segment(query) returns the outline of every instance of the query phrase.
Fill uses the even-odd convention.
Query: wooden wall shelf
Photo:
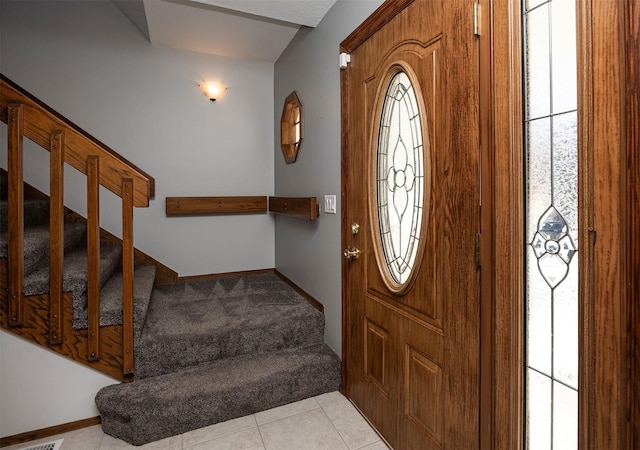
[[[319,206],[316,197],[269,197],[269,211],[274,213],[281,214],[303,219],[312,220],[317,220],[319,215]]]
[[[194,215],[262,213],[267,211],[313,221],[319,218],[319,207],[316,197],[278,197],[256,196],[228,196],[226,197],[166,197],[166,215],[171,216]]]
[[[167,216],[186,215],[223,214],[256,213],[267,212],[267,196],[232,196],[230,197],[166,197],[166,212]]]

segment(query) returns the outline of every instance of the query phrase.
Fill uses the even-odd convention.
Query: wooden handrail
[[[63,311],[64,217],[63,172],[64,163],[69,164],[87,176],[87,226],[88,328],[86,359],[93,362],[99,359],[100,340],[99,315],[100,290],[99,269],[100,260],[99,185],[103,186],[122,198],[122,277],[123,283],[122,372],[125,376],[134,374],[133,287],[134,257],[133,236],[133,207],[147,207],[154,188],[154,179],[4,77],[0,75],[0,119],[8,124],[8,213],[9,301],[8,309],[10,326],[23,326],[24,320],[24,220],[23,138],[26,137],[50,152],[50,277],[48,339],[50,346],[63,344]]]
[[[50,151],[50,135],[55,131],[64,130],[66,135],[65,162],[69,164],[86,175],[88,155],[97,155],[101,161],[100,184],[122,198],[122,180],[128,178],[133,181],[134,207],[145,207],[149,205],[149,199],[154,196],[154,179],[105,145],[31,95],[2,75],[0,75],[0,120],[7,123],[7,106],[12,103],[23,105],[24,123],[24,135],[45,149]]]

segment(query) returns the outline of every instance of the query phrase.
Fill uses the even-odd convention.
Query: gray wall
[[[2,73],[154,177],[156,182],[156,196],[148,209],[137,208],[134,213],[134,238],[136,246],[184,276],[274,267],[274,220],[269,214],[231,216],[165,217],[166,196],[231,195],[271,195],[273,191],[273,64],[220,57],[160,47],[152,46],[111,1],[4,1],[0,3],[0,69]],[[37,147],[27,148],[25,178],[41,189],[48,191],[48,153]],[[65,172],[65,202],[79,213],[85,213],[84,179],[71,168]],[[106,192],[101,201],[101,218],[105,228],[120,234],[119,199]],[[197,87],[201,81],[220,81],[229,87],[224,96],[211,104]],[[6,145],[2,145],[0,164],[6,168]]]
[[[341,168],[339,54],[339,43],[345,38],[381,4],[382,0],[338,0],[316,29],[301,30],[275,64],[274,112],[275,120],[275,193],[280,196],[316,196],[321,204],[321,215],[316,223],[280,216],[276,217],[275,244],[276,268],[325,305],[326,323],[325,340],[340,355],[342,322],[341,305],[341,236],[340,195]],[[279,124],[284,100],[295,89],[303,105],[304,123],[304,137],[296,163],[286,165],[280,149],[280,135]],[[336,194],[338,215],[324,214],[322,202],[325,194]]]

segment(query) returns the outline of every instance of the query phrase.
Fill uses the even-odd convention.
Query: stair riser
[[[49,219],[49,205],[48,201],[42,200],[25,200],[24,213],[24,228],[48,223]],[[0,232],[2,233],[7,232],[8,224],[8,201],[0,201]]]
[[[264,353],[277,351],[289,348],[303,347],[322,343],[324,339],[324,316],[318,313],[312,320],[307,318],[304,323],[291,318],[271,328],[244,329],[221,337],[211,336],[204,337],[198,336],[179,346],[169,338],[160,342],[156,341],[152,346],[147,346],[143,340],[136,350],[136,373],[138,378],[146,378],[179,371],[192,367],[220,360],[234,358],[241,355],[252,353]],[[176,359],[175,354],[181,354],[180,359]]]
[[[170,391],[176,395],[155,395],[156,390],[148,389],[141,395],[132,394],[121,401],[126,403],[126,408],[112,409],[107,403],[111,394],[118,398],[117,386],[108,387],[99,392],[96,401],[102,417],[102,427],[104,432],[134,445],[140,445],[214,424],[251,414],[339,389],[341,378],[340,362],[336,355],[327,352],[320,358],[289,370],[285,366],[280,371],[266,375],[259,380],[238,385],[233,384],[217,391],[215,368],[209,378],[200,373],[196,380],[190,380],[191,374],[184,374],[182,381],[173,379],[166,381]],[[191,383],[197,387],[185,395],[185,385]],[[127,387],[134,389],[138,381]]]

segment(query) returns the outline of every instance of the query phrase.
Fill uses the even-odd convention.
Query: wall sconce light
[[[203,83],[199,85],[201,90],[204,94],[211,102],[215,102],[217,98],[221,96],[227,88],[218,83],[210,82],[206,82],[208,83]]]

